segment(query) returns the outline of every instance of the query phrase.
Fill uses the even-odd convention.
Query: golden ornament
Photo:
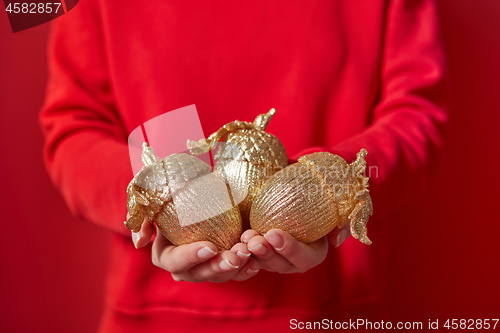
[[[208,139],[203,139],[198,142],[188,141],[187,145],[192,154],[197,155],[205,153],[216,148],[219,142],[224,142],[219,147],[214,157],[216,162],[214,169],[223,172],[224,176],[231,188],[234,200],[238,203],[244,226],[249,226],[249,218],[251,206],[255,196],[259,191],[265,179],[286,167],[288,163],[288,159],[285,148],[277,137],[265,131],[276,110],[272,109],[267,113],[257,116],[253,123],[237,121],[229,123],[210,135]]]
[[[372,202],[367,188],[369,178],[363,176],[366,166],[365,157],[367,153],[365,149],[361,149],[353,163],[349,164],[339,156],[324,152],[311,154],[303,156],[295,163],[276,173],[263,184],[261,189],[254,199],[250,215],[251,228],[262,234],[274,228],[284,230],[303,243],[310,243],[326,235],[336,227],[340,228],[349,222],[352,236],[365,244],[372,244],[367,235],[366,223],[373,212]]]
[[[125,222],[125,226],[135,232],[139,232],[145,217],[149,223],[155,222],[161,232],[172,244],[177,245],[187,244],[198,241],[209,241],[215,244],[220,251],[229,249],[238,242],[242,231],[241,217],[237,206],[233,204],[230,189],[225,180],[222,172],[212,172],[211,167],[196,157],[186,154],[173,154],[159,161],[153,150],[148,144],[144,143],[141,157],[144,165],[130,183],[127,189],[128,197],[128,210],[131,217]]]

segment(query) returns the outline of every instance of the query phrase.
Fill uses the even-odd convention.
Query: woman
[[[49,173],[75,214],[115,232],[101,331],[222,331],[289,330],[297,322],[367,318],[383,319],[383,277],[384,229],[395,221],[385,221],[384,215],[420,189],[442,144],[447,118],[445,110],[445,73],[435,8],[433,0],[301,1],[207,1],[130,2],[87,0],[55,22],[49,48],[50,77],[41,122],[46,138],[45,155]],[[351,162],[362,147],[368,151],[367,162],[373,168],[370,190],[374,205],[374,215],[368,224],[372,247],[349,240],[337,249],[324,238],[310,245],[302,244],[280,231],[262,237],[249,230],[231,251],[214,254],[212,244],[204,242],[174,247],[160,236],[149,246],[152,229],[146,227],[130,241],[130,233],[123,225],[126,212],[126,186],[132,177],[126,137],[137,126],[161,114],[191,104],[196,104],[204,131],[209,134],[233,119],[250,120],[274,106],[279,112],[267,130],[280,138],[292,160],[313,151],[330,151]],[[348,235],[344,232],[327,236],[337,247]]]

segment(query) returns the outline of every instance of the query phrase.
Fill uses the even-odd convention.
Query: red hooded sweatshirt
[[[435,4],[430,0],[352,0],[152,1],[84,0],[71,11],[55,21],[49,45],[49,80],[46,98],[40,117],[46,139],[45,156],[49,172],[74,214],[114,231],[104,313],[101,325],[102,332],[257,331],[286,331],[302,322],[378,317],[383,299],[383,261],[385,230],[395,221],[386,221],[383,216],[421,188],[441,147],[446,123],[444,62],[439,37]],[[124,223],[126,212],[126,186],[133,176],[126,139],[132,130],[154,117],[190,104],[196,105],[204,132],[207,136],[224,124],[237,119],[248,121],[274,107],[277,113],[267,130],[281,140],[292,159],[313,151],[323,150],[338,154],[351,163],[360,148],[368,150],[367,165],[376,167],[370,180],[370,191],[374,205],[374,215],[367,225],[373,245],[366,246],[351,238],[337,249],[330,247],[327,260],[304,274],[281,274],[262,271],[245,282],[230,281],[222,284],[175,282],[169,273],[151,264],[151,246],[136,251]]]

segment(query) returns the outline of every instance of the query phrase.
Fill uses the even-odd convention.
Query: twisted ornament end
[[[276,111],[273,107],[270,111],[264,114],[261,114],[257,116],[253,123],[254,124],[256,129],[264,131],[267,127],[273,116],[275,115]]]

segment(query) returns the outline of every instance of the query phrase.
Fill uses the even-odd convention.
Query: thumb
[[[351,237],[350,227],[350,223],[346,223],[342,228],[336,228],[331,232],[329,233],[328,238],[331,244],[336,247],[340,246],[350,235]]]
[[[144,218],[140,231],[136,233],[132,232],[132,240],[134,244],[134,245],[137,249],[146,246],[150,241],[154,233],[155,229],[152,223],[151,223],[145,219]]]

